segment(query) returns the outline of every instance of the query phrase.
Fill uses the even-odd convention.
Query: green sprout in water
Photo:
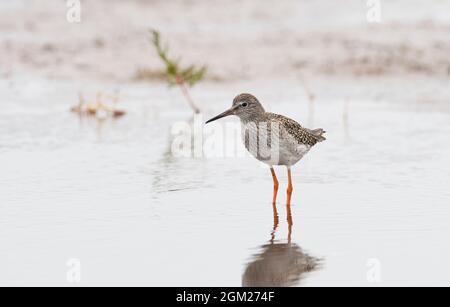
[[[201,112],[192,99],[189,94],[188,87],[191,87],[203,79],[205,75],[207,70],[206,66],[201,66],[191,65],[186,68],[181,68],[179,64],[180,60],[169,59],[168,54],[169,49],[166,45],[164,48],[161,44],[160,33],[155,30],[150,30],[151,37],[151,41],[156,50],[159,57],[164,63],[166,67],[166,76],[170,86],[176,85],[179,86],[185,98],[195,113]]]

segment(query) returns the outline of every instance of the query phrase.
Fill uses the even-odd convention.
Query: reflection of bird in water
[[[276,232],[279,220],[276,205],[273,205],[274,221],[274,225],[271,234],[271,240],[266,244],[261,246],[261,252],[254,256],[254,260],[248,264],[242,278],[242,286],[247,287],[261,287],[294,286],[299,282],[303,274],[309,272],[316,270],[320,267],[321,260],[311,256],[306,253],[296,244],[291,242],[292,222],[291,207],[287,205],[288,238],[286,243],[281,243],[275,239]]]

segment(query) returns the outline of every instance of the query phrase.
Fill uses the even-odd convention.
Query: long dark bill
[[[205,124],[207,124],[211,122],[227,116],[232,115],[233,115],[236,108],[237,107],[232,107],[224,112],[208,120]]]

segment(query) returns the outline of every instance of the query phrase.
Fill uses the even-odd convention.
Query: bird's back
[[[288,134],[293,137],[298,144],[301,145],[313,146],[317,143],[325,140],[326,138],[322,135],[326,132],[320,128],[312,130],[302,127],[299,123],[294,120],[279,114],[271,113],[266,113],[267,118],[271,121],[275,122],[279,124],[281,133]]]

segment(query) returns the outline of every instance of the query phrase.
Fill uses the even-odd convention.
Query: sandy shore
[[[5,77],[34,74],[50,78],[107,80],[134,82],[137,70],[144,69],[157,72],[163,68],[148,41],[147,29],[157,28],[171,47],[173,56],[181,56],[185,63],[205,63],[209,68],[209,81],[228,81],[279,78],[296,78],[302,75],[318,77],[325,76],[367,77],[392,76],[406,77],[417,76],[443,79],[450,77],[450,23],[443,13],[450,8],[449,1],[437,1],[433,10],[417,1],[399,1],[383,6],[382,24],[369,24],[366,20],[367,7],[360,1],[346,1],[345,5],[331,4],[327,1],[286,1],[282,7],[275,1],[248,1],[243,4],[239,1],[218,2],[211,6],[202,1],[86,1],[82,2],[81,23],[69,23],[66,19],[67,8],[64,1],[13,1],[8,4],[2,4],[0,15],[0,74]]]

